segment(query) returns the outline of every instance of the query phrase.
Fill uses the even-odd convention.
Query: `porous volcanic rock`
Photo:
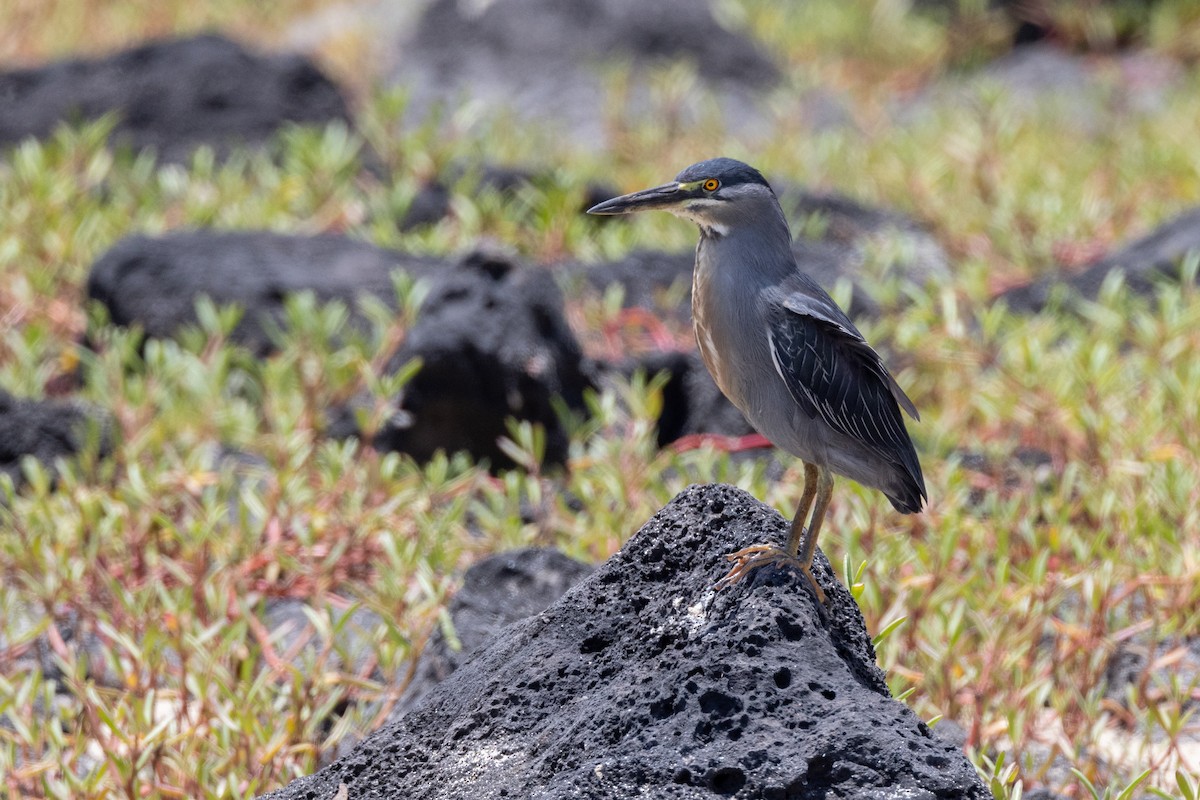
[[[103,455],[111,449],[111,433],[109,421],[96,410],[78,402],[67,401],[20,399],[0,389],[0,474],[9,476],[17,487],[25,482],[20,462],[29,455],[52,471],[56,459],[75,455],[85,446],[91,428],[97,437],[98,454]]]
[[[451,268],[452,261],[409,255],[337,235],[300,236],[261,231],[188,230],[157,236],[132,235],[120,241],[93,263],[87,282],[87,296],[104,304],[113,323],[126,326],[138,324],[149,337],[172,338],[183,326],[195,323],[195,302],[204,295],[219,305],[236,304],[245,312],[232,337],[260,355],[275,349],[263,323],[269,320],[277,324],[284,320],[284,303],[289,295],[310,290],[320,301],[344,300],[353,308],[355,299],[369,294],[394,303],[393,273],[400,270],[414,277],[431,277]]]
[[[801,575],[792,569],[763,568],[733,589],[714,594],[712,584],[728,568],[724,553],[765,540],[783,543],[788,524],[776,513],[733,486],[700,486],[687,489],[647,523],[618,553],[539,616],[512,625],[429,694],[421,704],[396,723],[380,729],[340,761],[267,796],[273,800],[333,798],[344,784],[350,798],[613,798],[869,798],[982,800],[989,795],[960,751],[932,733],[907,707],[891,699],[856,605],[820,555],[814,568],[830,599],[820,610]]]
[[[1178,281],[1181,277],[1180,265],[1189,254],[1200,258],[1200,208],[1195,208],[1177,216],[1147,235],[1103,258],[1081,272],[1064,275],[1053,275],[1026,285],[1013,288],[1000,295],[999,299],[1005,302],[1010,310],[1023,313],[1035,313],[1044,309],[1056,292],[1062,292],[1067,301],[1073,296],[1091,300],[1097,297],[1104,282],[1113,271],[1124,272],[1125,288],[1140,294],[1151,294],[1155,286],[1167,281]]]
[[[423,650],[411,681],[389,716],[389,721],[396,721],[417,705],[426,694],[450,675],[478,649],[488,644],[509,624],[540,613],[557,600],[569,589],[593,571],[593,567],[549,548],[525,548],[492,555],[469,568],[464,575],[462,587],[453,596],[448,609],[458,644],[454,647],[438,628]]]
[[[152,149],[165,161],[185,160],[198,144],[212,145],[220,154],[235,146],[263,144],[285,123],[322,125],[336,120],[350,125],[349,111],[338,87],[307,58],[295,54],[259,55],[224,37],[208,34],[187,38],[154,41],[99,59],[69,59],[39,67],[0,72],[0,146],[30,137],[45,138],[60,124],[95,119],[107,113],[116,113],[115,143],[137,150]]]
[[[481,647],[485,647],[509,624],[540,613],[591,572],[593,567],[573,559],[556,550],[547,548],[525,548],[493,555],[474,565],[464,573],[462,587],[456,592],[447,609],[451,620],[457,645],[448,640],[440,627],[435,629],[422,650],[420,657],[399,698],[387,714],[387,724],[396,722],[418,705],[424,696],[449,676]],[[349,754],[362,737],[350,736],[340,742],[335,755],[340,758]],[[363,712],[363,719],[377,719],[382,703],[377,703]]]
[[[506,257],[475,253],[441,276],[420,308],[418,318],[391,362],[395,366],[420,358],[421,370],[405,387],[397,403],[402,412],[392,417],[375,436],[376,447],[403,451],[422,461],[438,450],[465,450],[500,467],[512,463],[496,442],[508,433],[506,421],[510,416],[542,424],[546,432],[545,461],[555,465],[566,461],[568,437],[554,405],[558,397],[571,409],[583,410],[583,391],[594,386],[591,369],[563,315],[563,296],[550,273],[540,268],[524,268]]]

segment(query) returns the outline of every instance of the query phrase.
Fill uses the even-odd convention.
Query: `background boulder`
[[[7,475],[17,487],[24,483],[22,462],[26,456],[33,458],[52,471],[55,460],[76,455],[88,442],[89,436],[95,435],[99,454],[104,456],[111,448],[111,433],[109,420],[101,416],[98,411],[79,402],[23,399],[14,397],[0,388],[0,475]]]
[[[1179,281],[1182,275],[1181,264],[1188,257],[1200,258],[1200,207],[1183,213],[1146,235],[1102,258],[1082,271],[1071,273],[1060,272],[1004,292],[1000,297],[1012,311],[1034,313],[1044,310],[1056,292],[1063,292],[1068,302],[1072,297],[1095,301],[1102,286],[1112,272],[1123,272],[1127,290],[1146,295],[1152,294],[1155,286],[1167,281]]]
[[[110,112],[116,116],[114,143],[138,151],[150,149],[166,161],[184,161],[198,145],[209,145],[222,154],[233,146],[262,144],[287,123],[323,125],[336,120],[351,125],[348,108],[339,88],[308,58],[294,54],[265,55],[254,53],[222,35],[207,34],[193,37],[153,41],[98,59],[67,59],[40,67],[0,72],[0,147],[29,137],[46,138],[61,124],[95,119]]]
[[[684,62],[693,67],[706,87],[715,90],[727,111],[723,118],[732,125],[753,116],[754,100],[779,79],[779,69],[756,41],[717,23],[708,4],[679,0],[647,4],[631,0],[500,0],[485,4],[445,0],[432,0],[417,21],[400,34],[393,80],[411,91],[413,107],[420,114],[441,103],[472,101],[496,112],[511,113],[525,122],[535,121],[584,140],[603,141],[606,115],[621,99],[606,96],[602,72],[613,65],[631,64],[639,76],[647,66]],[[626,111],[646,115],[662,113],[643,96],[633,96]]]
[[[236,304],[244,313],[233,335],[234,340],[262,356],[274,349],[267,322],[282,323],[287,296],[309,290],[321,301],[342,300],[353,309],[357,298],[369,294],[394,303],[393,273],[399,270],[415,278],[430,277],[450,269],[452,260],[409,255],[338,235],[299,236],[260,231],[184,230],[161,236],[132,235],[118,242],[93,264],[87,282],[87,296],[104,304],[113,323],[124,326],[139,325],[150,337],[171,338],[183,327],[195,323],[195,303],[203,295],[220,305]]]

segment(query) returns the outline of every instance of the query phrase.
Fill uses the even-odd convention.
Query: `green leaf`
[[[1121,792],[1115,800],[1130,800],[1135,789],[1149,777],[1152,771],[1149,767],[1141,773],[1129,784]]]
[[[872,640],[872,645],[877,647],[907,620],[907,616],[900,616],[884,627]]]

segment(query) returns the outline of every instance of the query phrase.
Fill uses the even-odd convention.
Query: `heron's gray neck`
[[[699,224],[701,236],[697,251],[696,269],[700,272],[720,272],[728,279],[748,284],[775,285],[794,272],[795,262],[791,247],[791,234],[785,217],[777,202],[772,197],[771,202],[756,203],[749,207],[735,210],[719,219]]]

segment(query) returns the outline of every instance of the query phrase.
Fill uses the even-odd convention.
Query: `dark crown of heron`
[[[728,158],[715,158],[692,165],[681,172],[675,179],[681,191],[677,208],[669,209],[679,216],[697,223],[704,237],[722,237],[735,228],[748,227],[763,231],[770,231],[781,242],[790,242],[790,233],[772,189],[758,170],[742,162]]]
[[[700,162],[689,166],[676,176],[676,182],[681,184],[700,183],[715,180],[721,186],[729,187],[745,184],[756,184],[770,189],[770,186],[758,170],[742,162],[729,158],[721,157]]]

